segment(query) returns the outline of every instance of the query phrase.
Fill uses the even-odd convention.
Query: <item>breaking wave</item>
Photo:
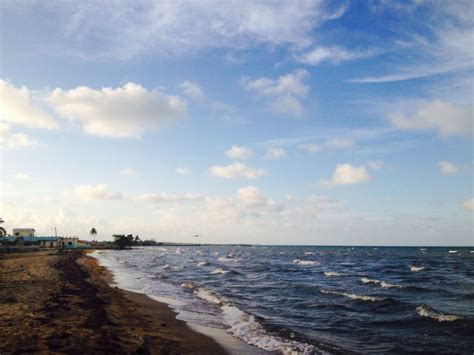
[[[313,354],[317,349],[312,345],[291,340],[284,339],[267,333],[263,326],[256,320],[254,315],[249,314],[241,310],[237,307],[226,303],[218,298],[215,294],[210,291],[202,289],[195,291],[196,296],[206,301],[219,307],[223,313],[223,319],[227,332],[249,344],[271,352],[279,352],[285,354]]]
[[[303,260],[298,259],[294,259],[293,262],[294,264],[303,265],[318,265],[321,264],[317,261]]]
[[[416,309],[417,314],[421,317],[429,318],[434,319],[440,322],[449,322],[459,320],[461,319],[461,317],[454,315],[445,314],[437,311],[428,306],[423,304],[423,305],[418,306]]]
[[[336,272],[324,272],[324,275],[328,277],[334,277],[343,276],[347,274]]]
[[[419,266],[421,267],[413,265],[409,265],[410,271],[414,272],[418,272],[423,270],[426,268],[421,266]]]
[[[230,272],[231,271],[226,269],[220,268],[218,268],[214,270],[210,273],[213,274],[226,274]]]
[[[320,292],[324,294],[329,294],[341,296],[354,300],[363,301],[381,301],[385,300],[385,298],[372,296],[362,295],[355,294],[342,292],[330,291],[321,289]]]
[[[403,286],[401,285],[391,284],[387,282],[375,279],[372,279],[364,277],[360,279],[362,283],[367,284],[374,284],[378,285],[383,288],[403,288]]]

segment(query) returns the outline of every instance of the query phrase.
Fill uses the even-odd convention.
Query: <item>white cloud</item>
[[[306,152],[306,153],[313,154],[317,152],[321,149],[319,145],[312,143],[301,143],[303,144],[298,144],[297,147],[299,149]]]
[[[58,127],[57,123],[45,110],[41,108],[42,101],[41,97],[24,86],[18,88],[11,84],[7,81],[0,79],[0,120],[29,127],[53,129]]]
[[[298,69],[293,72],[279,77],[278,79],[274,79],[266,77],[261,77],[253,80],[246,77],[242,78],[241,83],[246,90],[255,92],[258,95],[268,100],[272,110],[278,113],[292,114],[298,116],[302,114],[304,110],[301,100],[307,97],[311,87],[304,82],[310,74],[305,69]]]
[[[345,149],[350,148],[354,145],[354,141],[350,139],[337,138],[333,138],[333,139],[328,140],[327,144],[330,148],[331,147],[339,149]]]
[[[384,166],[384,162],[380,160],[376,160],[378,161],[372,161],[367,163],[367,166],[373,170],[379,170]]]
[[[186,105],[182,99],[176,96],[165,95],[157,89],[149,90],[136,83],[127,83],[122,87],[114,88],[104,88],[97,90],[87,87],[80,87],[70,90],[55,89],[49,96],[49,102],[53,107],[63,118],[79,122],[87,134],[116,138],[133,137],[138,138],[148,129],[156,128],[168,122],[176,120],[186,113]]]
[[[129,167],[130,168],[126,168],[120,171],[120,174],[126,176],[132,176],[136,175],[136,173],[134,169]]]
[[[446,175],[451,174],[455,174],[459,172],[459,168],[453,163],[448,161],[440,161],[438,162],[438,166],[439,168],[441,173]]]
[[[396,127],[403,130],[437,130],[441,136],[460,135],[473,136],[473,122],[472,107],[446,102],[439,100],[432,101],[425,101],[414,104],[408,104],[406,108],[411,113],[396,113],[389,116],[392,124]]]
[[[182,175],[189,175],[191,172],[189,168],[183,167],[177,167],[175,170],[177,174]]]
[[[251,150],[248,148],[244,146],[240,146],[232,145],[225,153],[226,156],[232,159],[247,159],[253,154]]]
[[[12,131],[9,125],[4,123],[0,122],[0,148],[5,150],[26,147],[28,147],[36,144],[36,142],[30,139],[26,134]]]
[[[77,186],[72,190],[77,197],[88,200],[115,200],[122,199],[122,194],[118,192],[111,192],[106,184],[99,184],[95,185],[81,185]]]
[[[474,198],[469,199],[471,200],[466,201],[463,205],[464,208],[469,209],[474,211]]]
[[[381,75],[371,75],[350,80],[355,83],[379,83],[408,80],[442,74],[465,73],[471,71],[474,66],[474,52],[472,48],[472,37],[473,25],[472,18],[474,14],[471,1],[455,1],[447,3],[442,6],[435,2],[417,14],[408,14],[413,18],[422,19],[423,26],[432,32],[415,33],[411,34],[411,39],[399,41],[393,44],[399,65],[394,65],[393,60],[386,61],[390,68],[391,73],[386,74],[387,70]],[[403,38],[407,37],[405,33]]]
[[[190,193],[181,196],[179,195],[162,193],[160,194],[143,194],[138,196],[137,200],[141,202],[152,203],[177,203],[197,201],[202,199],[202,196],[198,194]]]
[[[277,203],[270,199],[264,197],[261,192],[259,188],[253,186],[241,187],[237,192],[237,197],[238,201],[242,203],[246,207],[251,209],[255,209],[273,211],[279,211],[283,210],[283,205]]]
[[[39,3],[34,12],[43,19],[35,22],[34,30],[26,38],[38,39],[39,33],[47,36],[53,48],[66,50],[71,54],[84,58],[113,58],[128,59],[142,54],[155,53],[169,55],[195,52],[201,50],[216,48],[245,49],[260,45],[302,47],[312,44],[313,30],[325,22],[339,18],[345,13],[345,6],[329,9],[324,1],[319,0],[283,1],[248,0],[236,1],[192,1],[177,0],[173,1],[137,1],[132,5],[121,1],[108,3],[106,7],[97,2]],[[4,8],[6,17],[15,14],[13,5]],[[54,24],[54,32],[45,24]]]
[[[281,159],[285,157],[286,157],[286,152],[283,148],[279,147],[272,147],[268,148],[265,156],[270,159]]]
[[[349,50],[339,46],[321,46],[313,49],[303,54],[296,57],[296,60],[302,63],[317,66],[323,62],[327,62],[333,64],[338,64],[342,62],[347,61],[371,57],[377,52],[373,50],[367,50],[363,51],[357,50]]]
[[[267,175],[266,170],[260,168],[256,169],[250,168],[246,164],[238,162],[225,166],[213,166],[208,169],[211,175],[218,177],[229,179],[239,178],[256,179]]]
[[[363,183],[369,181],[371,177],[364,166],[352,166],[349,164],[339,164],[336,168],[333,174],[332,179],[328,182],[324,182],[324,184],[329,186],[346,185],[353,185]]]
[[[197,83],[188,81],[182,82],[179,86],[185,95],[194,100],[199,100],[197,101],[204,99],[205,96],[201,88]]]
[[[15,175],[15,179],[20,180],[30,180],[31,178],[31,176],[27,174],[20,172],[19,172]]]

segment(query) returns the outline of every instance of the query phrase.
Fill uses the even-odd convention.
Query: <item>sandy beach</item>
[[[110,286],[111,275],[92,258],[81,252],[73,252],[63,255],[46,252],[40,252],[0,255],[0,350],[1,354],[34,352],[49,353],[116,353],[167,354],[197,353],[206,354],[221,354],[226,353],[214,340],[189,328],[184,322],[176,319],[176,315],[166,304],[155,301],[145,295],[121,290]]]

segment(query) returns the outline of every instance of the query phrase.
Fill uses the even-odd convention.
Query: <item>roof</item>
[[[31,242],[50,241],[57,241],[61,239],[60,237],[46,237],[48,236],[43,237],[20,237],[8,236],[10,237],[5,237],[0,239],[1,240],[7,240],[10,242],[14,242],[20,239],[21,238],[25,242]]]

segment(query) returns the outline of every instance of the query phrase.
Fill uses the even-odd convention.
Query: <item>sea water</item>
[[[119,286],[128,289],[145,293],[170,304],[178,313],[178,317],[192,324],[220,329],[245,342],[264,350],[286,353],[403,352],[435,352],[472,353],[474,345],[474,254],[471,248],[404,248],[273,246],[167,246],[135,248],[130,250],[103,250],[94,254],[102,264],[110,268]]]

